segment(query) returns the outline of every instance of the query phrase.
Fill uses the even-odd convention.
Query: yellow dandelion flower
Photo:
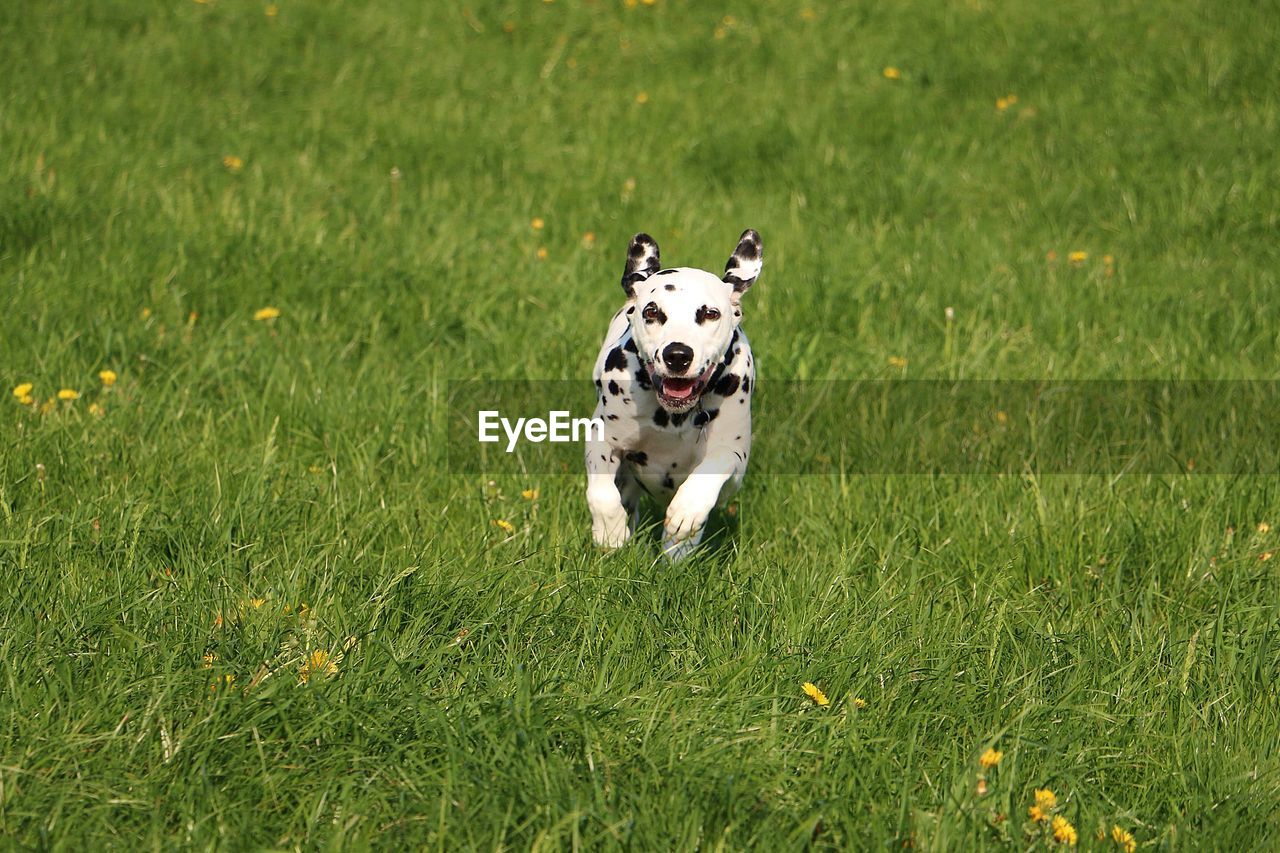
[[[583,246],[589,248],[595,244],[596,236],[594,232],[588,231],[583,234],[582,240]]]
[[[24,395],[18,398],[18,402],[23,405],[32,405],[35,401],[34,397],[28,394],[29,395]]]
[[[215,691],[220,686],[230,687],[236,681],[236,675],[227,673],[222,676],[223,677],[214,680],[210,685],[210,691]]]
[[[983,778],[980,777],[977,781],[976,792],[978,796],[985,796],[988,791],[987,781]]]
[[[628,8],[636,8],[639,4],[638,0],[624,0],[624,5]]]
[[[635,97],[635,102],[641,105],[646,104],[649,100],[649,96],[647,92],[641,90]]]
[[[515,532],[515,526],[508,521],[501,519],[496,519],[491,523],[507,534],[511,534]]]
[[[814,684],[810,682],[805,682],[802,686],[804,693],[815,703],[820,706],[824,707],[829,705],[830,701],[826,695]]]
[[[21,383],[14,387],[12,391],[13,396],[19,398],[30,396],[31,392],[35,386],[31,383]]]
[[[503,23],[502,28],[504,32],[509,33],[513,33],[516,27],[513,21],[508,20]]]
[[[997,110],[1002,112],[1008,109],[1010,105],[1008,99],[1004,97],[1001,97],[996,99],[996,106]]]
[[[1036,789],[1034,793],[1035,804],[1043,809],[1048,810],[1055,808],[1057,804],[1056,794],[1050,789]]]
[[[854,708],[861,709],[866,707],[867,703],[864,699],[857,697],[853,699]]]
[[[300,668],[300,677],[302,682],[307,683],[313,674],[331,675],[337,674],[338,666],[330,657],[328,651],[317,649],[311,652]]]
[[[277,18],[279,11],[278,6],[273,3],[266,6],[265,11],[265,15],[269,18]]]
[[[238,172],[244,167],[244,161],[240,157],[233,155],[227,155],[222,158],[222,165],[228,170],[234,173]]]
[[[803,8],[800,13],[801,20],[810,21],[814,21],[817,17],[817,13],[811,8]]]
[[[255,610],[259,609],[263,606],[265,602],[265,598],[249,598],[249,603]]]
[[[888,358],[889,366],[900,369],[904,368],[908,365],[908,361],[906,358],[898,356],[892,356]]]
[[[1003,752],[995,750],[994,748],[988,748],[979,758],[980,765],[984,768],[990,768],[999,764],[1003,757]]]
[[[1080,267],[1089,257],[1088,252],[1080,250],[1069,252],[1068,256],[1068,260],[1073,266]]]
[[[148,307],[144,307],[141,311],[141,317],[145,320],[150,318],[152,314],[152,310]]]
[[[902,75],[900,69],[892,66],[889,66],[884,68],[882,73],[884,78],[890,80],[900,80]]]
[[[1078,838],[1076,830],[1070,822],[1065,818],[1060,815],[1054,817],[1051,824],[1054,839],[1060,843],[1066,844],[1070,846],[1076,846]]]
[[[265,321],[275,319],[281,316],[281,311],[277,307],[268,306],[259,309],[253,314],[253,319],[257,321]]]
[[[717,26],[713,32],[713,37],[718,40],[722,40],[727,34],[726,29],[722,26]]]
[[[109,369],[99,371],[98,376],[104,386],[109,387],[115,384],[118,378],[116,372]]]
[[[218,659],[218,654],[211,652],[206,652],[202,658],[202,668],[209,670]]]
[[[1114,825],[1111,831],[1111,836],[1116,845],[1126,853],[1133,853],[1136,849],[1136,839],[1131,833],[1118,825]]]
[[[540,493],[538,489],[534,488],[530,488],[522,491],[521,494],[522,498],[532,501],[537,499]]]
[[[546,260],[549,254],[547,249],[544,247],[539,247],[536,252],[536,257],[540,260]]]
[[[1029,818],[1033,821],[1039,823],[1047,819],[1047,814],[1040,806],[1034,805],[1028,808],[1028,812]]]
[[[1263,562],[1270,561],[1274,555],[1272,551],[1266,551],[1259,555],[1259,560]]]
[[[1007,413],[1003,410],[998,410],[996,413],[996,420],[999,424],[1004,425],[1008,423],[1009,417]]]
[[[89,413],[94,416],[99,417],[103,416],[105,412],[104,408],[96,402],[91,404],[88,409]]]
[[[68,401],[73,401],[79,398],[80,395],[78,391],[68,388],[63,388],[56,393],[59,400]]]
[[[530,227],[534,230],[542,230],[545,226],[545,222],[543,218],[539,217],[534,217],[530,223]]]
[[[1270,531],[1270,527],[1269,523],[1263,521],[1259,522],[1256,529],[1259,534],[1266,534]]]
[[[643,5],[650,6],[655,5],[656,0],[641,0]]]

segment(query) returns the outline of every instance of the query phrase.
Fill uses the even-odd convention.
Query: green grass
[[[648,539],[611,556],[594,553],[579,474],[488,478],[447,471],[442,412],[449,379],[588,379],[631,232],[654,233],[668,262],[718,269],[744,226],[763,232],[767,261],[746,309],[762,380],[841,378],[1276,378],[1280,244],[1280,10],[1273,4],[1099,2],[690,3],[343,4],[282,0],[275,20],[256,1],[0,4],[0,382],[0,831],[11,845],[52,849],[118,847],[730,848],[1034,847],[1025,816],[1035,787],[1052,787],[1086,848],[1115,823],[1132,829],[1143,847],[1238,850],[1274,846],[1280,799],[1280,577],[1261,554],[1280,545],[1277,479],[1221,476],[784,476],[753,468],[730,534],[686,564],[666,565]],[[297,683],[309,650],[345,651],[336,676]],[[25,381],[41,405],[63,387],[83,395],[42,414],[7,395]],[[1005,756],[978,797],[977,756],[994,744]],[[799,691],[814,680],[833,700],[819,709]],[[275,322],[251,319],[266,304],[282,309]]]

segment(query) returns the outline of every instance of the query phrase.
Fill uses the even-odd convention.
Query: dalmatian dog
[[[756,230],[746,230],[720,276],[695,268],[661,268],[658,245],[648,234],[638,233],[631,241],[621,284],[627,301],[613,317],[593,371],[598,400],[594,416],[604,421],[604,437],[586,442],[587,494],[595,545],[616,550],[628,541],[638,520],[638,500],[646,493],[665,508],[663,552],[674,561],[685,558],[698,546],[711,509],[725,504],[740,487],[747,467],[751,443],[751,398],[756,377],[748,339],[741,328],[741,298],[762,271],[762,241]]]

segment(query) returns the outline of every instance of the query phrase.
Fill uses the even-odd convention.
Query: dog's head
[[[694,268],[661,269],[658,244],[647,234],[637,234],[630,243],[622,284],[628,298],[627,310],[638,355],[651,375],[660,404],[671,413],[685,412],[696,405],[725,353],[741,320],[741,297],[759,275],[762,265],[762,241],[756,230],[744,231],[721,276]]]

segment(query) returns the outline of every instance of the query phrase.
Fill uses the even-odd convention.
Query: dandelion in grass
[[[640,105],[646,104],[649,100],[649,96],[647,92],[641,91],[635,97],[635,102]]]
[[[867,707],[867,702],[863,699],[856,696],[853,700],[853,704],[856,709],[861,709]]]
[[[889,366],[900,369],[907,367],[908,361],[906,358],[898,356],[892,356],[888,358]]]
[[[253,609],[256,610],[260,609],[265,603],[265,598],[252,598],[247,601]]]
[[[337,674],[338,666],[326,650],[316,649],[311,652],[300,668],[300,678],[303,683],[307,683],[313,675],[325,675],[329,676]]]
[[[1068,262],[1074,267],[1078,267],[1082,266],[1089,256],[1088,251],[1079,250],[1068,253]]]
[[[596,243],[596,236],[594,232],[588,231],[583,234],[582,241],[584,248],[591,248]]]
[[[25,382],[27,383],[21,383],[14,387],[11,394],[16,398],[29,397],[34,387],[33,383]]]
[[[1265,562],[1269,561],[1273,558],[1274,554],[1272,551],[1267,551],[1259,554],[1259,559],[1261,562]]]
[[[256,310],[252,318],[256,321],[266,321],[273,320],[281,316],[281,310],[272,306],[267,306]]]
[[[539,490],[535,488],[524,489],[521,493],[522,498],[531,501],[536,500],[540,494]]]
[[[273,19],[277,17],[279,13],[279,10],[277,5],[273,3],[266,6],[265,11],[266,16]]]
[[[823,691],[814,684],[810,682],[805,682],[802,686],[803,691],[813,702],[820,706],[825,707],[829,705],[830,701]]]
[[[491,523],[507,534],[511,534],[515,532],[515,525],[504,519],[496,519]]]
[[[1051,826],[1054,840],[1060,843],[1070,846],[1076,846],[1078,838],[1077,832],[1073,825],[1065,818],[1059,815],[1053,818]]]
[[[220,687],[229,687],[234,684],[237,676],[228,673],[214,680],[210,685],[210,691],[214,691]]]
[[[1114,825],[1111,831],[1111,838],[1118,847],[1126,853],[1133,853],[1136,849],[1136,839],[1131,833],[1118,825]]]
[[[801,10],[800,16],[802,20],[810,22],[816,20],[817,14],[814,9],[807,7]]]
[[[536,252],[536,257],[540,260],[545,260],[548,258],[549,254],[548,250],[544,247],[539,247]]]
[[[1057,806],[1057,801],[1056,794],[1050,789],[1035,789],[1034,794],[1035,804],[1045,810],[1051,810]]]
[[[73,389],[67,388],[62,388],[57,393],[57,399],[65,401],[73,401],[79,398],[80,396],[79,392]]]
[[[901,70],[892,66],[884,67],[882,74],[885,79],[896,81],[901,79]]]
[[[1263,522],[1259,522],[1256,528],[1257,532],[1264,535],[1270,532],[1270,525],[1265,521],[1261,521]]]
[[[1003,752],[995,750],[994,748],[989,748],[979,757],[979,764],[985,769],[989,769],[999,764],[1003,757]]]
[[[242,158],[234,155],[227,155],[222,158],[222,165],[229,171],[233,173],[239,172],[244,167],[244,162]]]
[[[1037,823],[1045,821],[1048,816],[1044,809],[1037,805],[1032,805],[1028,810],[1028,815],[1031,820]]]
[[[545,226],[545,222],[543,218],[539,217],[535,217],[530,221],[530,226],[534,231],[542,230]]]
[[[88,412],[95,417],[100,417],[105,414],[105,410],[100,404],[95,402],[88,407]]]
[[[218,660],[218,655],[213,652],[206,652],[202,657],[202,668],[207,669],[211,669],[216,661]]]
[[[104,387],[109,387],[115,384],[118,378],[118,376],[115,371],[108,369],[99,372],[98,376],[101,382]]]
[[[978,796],[985,796],[988,791],[988,785],[985,778],[979,777],[976,786],[976,792]]]

